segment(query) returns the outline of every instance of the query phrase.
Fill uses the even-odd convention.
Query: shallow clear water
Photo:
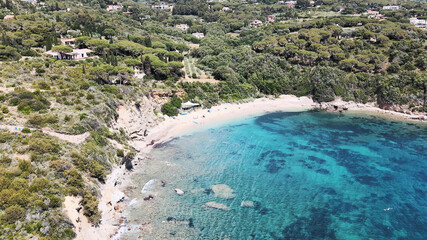
[[[122,236],[123,239],[134,239],[140,235],[145,239],[427,239],[427,125],[386,121],[370,116],[350,114],[343,115],[320,112],[298,112],[294,113],[275,113],[231,123],[223,126],[194,133],[156,146],[149,160],[145,160],[134,178],[136,188],[130,193],[134,199],[127,210],[131,232]],[[231,199],[220,199],[208,189],[214,184],[226,184],[234,189],[235,197]],[[230,211],[201,207],[207,202],[213,201],[229,206]],[[241,201],[254,201],[254,208],[241,207]],[[184,190],[185,194],[179,197],[175,192],[175,187]],[[149,193],[154,199],[147,201],[141,199]],[[163,184],[158,181],[152,179],[163,180]]]

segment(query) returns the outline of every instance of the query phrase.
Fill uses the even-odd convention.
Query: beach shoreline
[[[180,136],[222,125],[239,119],[253,117],[275,112],[280,112],[305,111],[313,109],[324,109],[324,104],[315,103],[313,100],[307,97],[298,97],[290,95],[283,95],[278,98],[261,98],[243,103],[233,103],[221,104],[210,109],[198,109],[174,118],[165,116],[165,120],[153,128],[148,130],[148,135],[142,139],[131,141],[131,145],[136,149],[137,153],[136,158],[133,162],[135,168],[141,167],[145,158],[156,144],[164,142]],[[127,232],[126,217],[122,214],[128,205],[130,200],[127,196],[127,191],[132,188],[131,181],[132,175],[134,171],[129,171],[122,165],[113,167],[112,171],[107,177],[106,182],[100,186],[100,190],[101,196],[99,200],[99,208],[102,212],[102,221],[99,227],[93,227],[86,221],[81,221],[77,223],[73,218],[77,218],[75,214],[70,214],[76,206],[77,199],[71,199],[67,197],[65,207],[65,212],[74,225],[78,226],[76,239],[120,239],[121,232]],[[344,112],[353,113],[359,113],[384,117],[385,119],[402,121],[421,122],[418,120],[412,120],[411,115],[383,110],[371,104],[361,104],[345,102],[339,99],[331,103],[326,103],[330,106],[338,105],[345,108]]]

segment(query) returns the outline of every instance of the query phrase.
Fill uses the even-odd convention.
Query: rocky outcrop
[[[124,105],[120,105],[116,110],[118,114],[117,121],[113,124],[113,128],[117,130],[122,129],[125,131],[130,138],[138,140],[143,140],[145,136],[150,133],[146,130],[151,128],[157,125],[161,120],[154,113],[155,110],[160,112],[161,105],[149,99],[148,97],[144,96],[138,101]]]
[[[213,208],[221,210],[228,211],[230,210],[229,207],[223,204],[215,202],[209,202],[205,203],[202,207],[204,207]]]
[[[227,185],[225,184],[216,184],[218,185],[213,185],[211,186],[211,190],[213,191],[215,196],[220,198],[227,199],[231,199],[235,197],[234,190]]]

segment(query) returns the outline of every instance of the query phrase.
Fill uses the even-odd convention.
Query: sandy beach
[[[138,152],[135,162],[139,168],[143,163],[144,156],[149,153],[153,145],[169,140],[173,138],[212,127],[218,126],[231,121],[244,118],[262,115],[268,113],[282,111],[302,111],[321,107],[321,105],[306,97],[299,97],[288,95],[283,95],[278,98],[273,99],[265,98],[260,98],[253,101],[242,103],[223,104],[215,106],[210,109],[199,109],[174,118],[168,117],[154,128],[148,130],[148,135],[142,140],[135,140],[131,142],[133,146]],[[99,227],[93,227],[87,221],[81,212],[77,214],[75,208],[78,208],[78,199],[73,197],[66,197],[64,212],[70,219],[76,227],[77,239],[120,239],[120,233],[127,231],[126,220],[126,216],[121,215],[123,211],[129,203],[126,193],[131,188],[130,181],[132,172],[126,170],[124,166],[116,166],[107,178],[106,183],[100,186],[100,190],[102,197],[100,198],[99,207],[102,212],[102,221]],[[371,104],[365,104],[349,103],[338,100],[327,104],[343,106],[350,112],[356,112],[373,114],[388,117],[400,119],[411,119],[411,115],[400,113],[392,112],[380,109]]]

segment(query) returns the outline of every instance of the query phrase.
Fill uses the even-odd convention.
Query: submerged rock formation
[[[202,207],[206,207],[213,208],[221,210],[228,211],[230,210],[229,207],[223,204],[215,202],[209,202],[205,203]]]
[[[245,207],[252,208],[255,206],[253,201],[242,201],[241,203],[241,207]]]
[[[227,199],[231,199],[235,197],[234,190],[227,185],[225,184],[219,184],[215,185],[212,185],[211,188],[214,193],[215,196],[220,198]]]

